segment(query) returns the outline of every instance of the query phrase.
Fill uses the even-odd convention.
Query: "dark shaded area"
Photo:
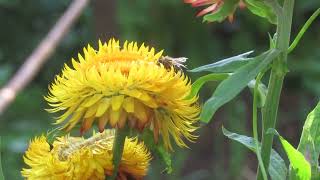
[[[22,155],[26,148],[30,138],[52,129],[53,115],[49,114],[44,110],[47,106],[43,98],[46,94],[48,84],[53,81],[55,74],[59,73],[64,63],[70,63],[71,57],[75,57],[88,43],[96,47],[98,39],[105,40],[114,36],[122,41],[127,40],[133,40],[154,46],[158,50],[165,49],[165,55],[177,57],[184,56],[190,58],[187,64],[189,69],[230,56],[253,50],[257,54],[268,48],[268,31],[271,35],[276,30],[268,22],[251,14],[246,10],[237,10],[234,23],[227,22],[206,24],[201,22],[202,18],[195,18],[196,10],[178,0],[128,0],[114,1],[94,0],[86,10],[72,29],[59,46],[53,57],[50,58],[37,77],[17,98],[4,115],[0,117],[0,134],[2,138],[1,150],[5,175],[7,179],[21,179],[20,171],[23,166]],[[190,144],[190,149],[179,149],[174,152],[173,159],[174,173],[170,175],[163,174],[164,166],[154,159],[147,179],[247,179],[255,178],[256,160],[255,155],[249,152],[242,146],[223,137],[221,130],[222,125],[232,131],[251,136],[251,104],[252,98],[249,91],[245,90],[240,96],[223,107],[215,116],[212,122],[197,132],[200,136],[196,144]],[[59,0],[26,1],[18,0],[0,0],[0,85],[3,85],[22,63],[24,59],[44,36],[71,1]],[[314,23],[294,52],[289,56],[289,66],[290,72],[286,78],[280,104],[278,127],[279,132],[292,144],[297,145],[306,115],[315,105],[319,99],[320,89],[320,45],[320,23]],[[319,0],[297,0],[294,18],[292,36],[296,35],[303,24],[320,4]],[[217,83],[208,83],[201,91],[201,102],[211,95]],[[191,74],[193,80],[203,74]],[[275,147],[282,154],[282,149],[276,147],[279,143],[275,140]]]

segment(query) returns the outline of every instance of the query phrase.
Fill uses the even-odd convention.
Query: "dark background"
[[[267,21],[252,14],[247,10],[237,10],[233,24],[226,21],[222,23],[202,23],[202,18],[194,18],[197,10],[179,0],[123,0],[115,1],[93,0],[63,40],[37,76],[17,98],[14,102],[0,118],[0,134],[2,138],[1,150],[3,168],[6,179],[21,179],[20,171],[23,166],[22,156],[27,147],[29,140],[35,136],[42,134],[53,128],[53,115],[47,113],[44,109],[48,107],[43,97],[47,92],[48,84],[52,82],[55,74],[59,73],[64,63],[74,57],[89,43],[96,47],[98,38],[105,40],[114,37],[121,40],[133,40],[154,46],[158,50],[165,49],[165,54],[175,57],[185,56],[189,58],[187,65],[189,69],[219,60],[223,58],[252,50],[257,54],[269,48],[268,33],[273,34],[275,30]],[[200,136],[196,144],[190,144],[190,149],[177,149],[173,155],[173,164],[174,172],[170,175],[163,174],[164,166],[155,159],[152,163],[147,179],[255,179],[256,161],[255,155],[249,152],[242,146],[223,137],[221,130],[222,125],[235,132],[251,136],[251,94],[247,89],[234,100],[223,107],[214,117],[213,121],[198,132]],[[70,0],[0,0],[0,86],[3,86],[51,28],[70,3]],[[296,146],[307,114],[317,103],[320,93],[320,22],[318,18],[311,27],[295,50],[289,57],[289,72],[285,80],[280,106],[278,129],[287,140]],[[320,4],[320,0],[296,0],[292,32],[293,38],[307,19]],[[217,84],[209,83],[202,89],[200,98],[201,102],[210,96]],[[276,140],[275,147],[279,152],[283,153]],[[202,74],[191,74],[193,81]]]

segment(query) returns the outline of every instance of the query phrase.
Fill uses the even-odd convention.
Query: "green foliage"
[[[1,154],[2,150],[1,141],[1,135],[0,138],[0,180],[4,180],[4,177],[2,167],[1,155],[2,153]]]
[[[220,81],[224,80],[229,77],[230,74],[226,73],[222,73],[216,74],[218,73],[213,73],[201,77],[196,80],[192,85],[192,89],[190,94],[189,97],[193,97],[198,94],[199,91],[204,84],[210,81]]]
[[[287,175],[287,169],[284,161],[281,157],[276,151],[272,149],[270,160],[270,164],[268,170],[270,176],[272,180],[285,180]],[[238,142],[242,144],[252,151],[255,152],[257,151],[255,142],[253,138],[251,137],[246,136],[233,133],[222,127],[222,131],[224,135],[230,139]],[[259,147],[261,146],[259,143]]]
[[[201,121],[207,123],[209,122],[211,118],[217,110],[219,108],[223,105],[228,102],[241,92],[243,88],[245,88],[250,81],[256,77],[258,73],[268,67],[268,66],[279,54],[279,50],[270,50],[254,58],[251,62],[235,71],[229,78],[225,80],[221,83],[219,85],[213,94],[212,97],[207,100],[204,105],[200,117]]]
[[[190,72],[207,72],[222,73],[233,72],[242,66],[247,64],[252,58],[248,58],[246,57],[253,53],[253,51],[250,51],[239,55],[224,59],[211,64],[209,64],[192,69]]]
[[[172,173],[173,170],[172,165],[171,154],[167,151],[165,149],[162,141],[157,143],[154,140],[153,133],[151,130],[147,129],[145,129],[141,137],[143,141],[148,148],[152,153],[154,155],[155,155],[160,158],[160,159],[165,166],[165,170],[168,174]]]
[[[294,40],[290,46],[288,50],[289,53],[294,50],[295,46],[296,47],[300,40],[303,36],[304,34],[310,26],[315,19],[319,16],[320,12],[320,8],[316,10],[312,15],[306,22],[300,31],[297,36]]]
[[[287,155],[290,162],[290,166],[293,168],[294,174],[291,174],[290,178],[293,180],[310,180],[311,178],[311,167],[309,163],[304,157],[302,153],[297,150],[287,141],[281,136],[279,134],[275,129],[268,129],[267,133],[271,133],[278,136],[283,147]]]
[[[259,168],[262,174],[263,179],[266,180],[268,179],[268,176],[266,172],[264,163],[263,162],[259,145],[258,128],[258,100],[262,101],[261,98],[258,98],[259,90],[259,85],[263,76],[265,72],[263,72],[263,71],[259,73],[256,79],[254,84],[253,97],[252,116],[252,122],[253,136],[255,141],[256,149],[257,149],[256,153],[258,160]]]
[[[257,89],[257,107],[262,108],[264,106],[266,99],[267,91],[268,91],[266,86],[261,82],[259,82],[256,91]],[[253,93],[254,89],[255,89],[256,81],[257,80],[252,80],[248,83],[248,87],[249,87],[251,92]]]
[[[267,21],[263,21],[257,16],[252,16],[248,9],[237,11],[236,18],[233,23],[225,22],[221,24],[202,24],[200,19],[194,18],[194,9],[183,4],[181,0],[164,0],[156,1],[142,0],[138,1],[126,0],[117,1],[116,13],[112,15],[116,21],[118,32],[105,32],[102,38],[109,38],[110,34],[116,33],[118,38],[122,41],[126,39],[142,42],[154,46],[158,49],[165,48],[165,54],[175,57],[185,56],[189,58],[188,67],[192,69],[201,65],[212,63],[211,59],[217,59],[253,49],[257,52],[267,48],[266,32],[272,32],[273,28]],[[7,179],[22,179],[19,171],[24,166],[21,158],[30,138],[45,132],[51,127],[53,115],[48,116],[43,109],[47,107],[42,97],[47,91],[48,84],[59,71],[63,63],[73,57],[89,42],[96,42],[93,29],[100,26],[94,18],[102,13],[91,13],[95,9],[88,8],[64,39],[53,56],[43,68],[36,78],[20,96],[17,100],[0,119],[0,135],[5,135],[2,145],[2,162],[4,167],[11,167],[4,169],[4,174]],[[70,2],[65,0],[54,1],[50,0],[37,1],[7,0],[0,0],[0,19],[1,23],[0,44],[0,85],[3,85],[22,63],[64,10]],[[318,42],[320,23],[314,23],[302,40],[303,46],[297,46],[291,56],[289,63],[290,72],[286,81],[283,105],[287,106],[293,102],[298,104],[290,114],[281,112],[281,117],[291,122],[284,121],[277,124],[291,137],[295,137],[300,117],[305,117],[305,111],[310,107],[310,99],[317,99],[320,93],[319,64],[320,56]],[[235,179],[221,173],[221,170],[231,172],[236,171],[239,165],[243,168],[243,163],[251,160],[242,155],[243,161],[238,161],[238,166],[234,166],[230,161],[236,153],[245,148],[237,149],[232,146],[231,149],[225,149],[225,142],[212,125],[201,129],[201,140],[193,147],[192,151],[177,149],[172,157],[172,164],[174,171],[171,175],[160,174],[157,168],[163,165],[153,160],[147,179],[183,179],[186,171],[190,177],[194,174],[199,179],[207,174],[207,179]],[[297,32],[299,26],[304,23],[314,10],[320,4],[320,0],[296,0],[293,33]],[[247,115],[247,102],[235,107],[233,102],[227,105],[218,120],[228,120],[227,116],[242,108],[241,117]],[[238,132],[240,125],[244,133],[248,125],[244,120],[230,123]],[[212,93],[206,86],[199,98],[203,98]],[[200,147],[206,144],[206,154]],[[239,118],[240,115],[235,115],[234,120],[249,118]],[[237,173],[236,179],[242,170],[241,168]],[[286,100],[292,96],[296,97],[288,101]],[[208,173],[204,167],[210,167]],[[207,143],[214,141],[214,146]],[[226,156],[225,150],[231,151]],[[242,101],[241,96],[237,101]],[[208,84],[208,88],[214,85]],[[216,134],[212,139],[212,133]],[[208,152],[212,157],[208,158]],[[190,160],[195,163],[190,164]],[[201,166],[197,165],[201,161]]]
[[[275,13],[270,6],[267,5],[265,0],[246,0],[244,1],[249,10],[254,14],[261,17],[265,18],[270,22],[273,24],[276,24],[277,22],[277,17]]]
[[[228,16],[233,14],[237,7],[239,2],[239,0],[227,0],[229,1],[224,1],[220,8],[215,12],[204,16],[203,20],[205,21],[212,22],[216,22],[214,21],[221,22],[227,18]]]
[[[307,118],[303,127],[302,135],[301,136],[299,145],[297,149],[306,157],[309,157],[310,159],[312,170],[312,179],[316,180],[320,178],[320,172],[319,167],[318,169],[319,164],[318,160],[320,152],[320,103],[318,103],[314,110],[310,112]]]
[[[12,68],[11,66],[7,64],[8,65],[4,65],[0,66],[0,86],[4,84],[9,78],[12,73]]]

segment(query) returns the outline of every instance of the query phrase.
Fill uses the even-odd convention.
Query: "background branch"
[[[56,48],[58,44],[69,30],[79,16],[90,0],[74,0],[67,9],[47,35],[39,44],[29,57],[25,61],[21,67],[18,70],[15,75],[11,78],[7,84],[0,89],[0,115],[4,112],[6,108],[10,105],[15,98],[18,93],[30,82],[39,71],[44,63],[49,58]]]

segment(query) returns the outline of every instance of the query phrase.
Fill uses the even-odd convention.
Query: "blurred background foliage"
[[[64,63],[68,63],[88,43],[96,47],[98,38],[105,40],[113,36],[121,40],[134,40],[154,46],[157,50],[165,49],[165,54],[175,57],[185,56],[189,58],[187,65],[189,69],[219,60],[223,58],[252,50],[257,54],[268,48],[268,33],[272,34],[276,30],[267,21],[251,14],[246,10],[237,10],[234,22],[203,24],[201,18],[194,18],[197,10],[179,0],[125,0],[113,1],[93,0],[77,22],[59,45],[54,54],[47,62],[35,79],[23,92],[19,94],[16,100],[0,118],[0,134],[2,138],[1,148],[5,179],[21,179],[20,170],[24,166],[22,156],[28,145],[29,139],[52,129],[53,116],[45,112],[47,105],[42,96],[46,95],[48,85],[60,71]],[[153,161],[147,179],[230,179],[251,179],[255,177],[256,165],[256,157],[239,144],[231,142],[222,135],[221,128],[222,124],[232,131],[251,136],[251,93],[247,90],[237,98],[225,106],[215,116],[213,121],[198,132],[200,137],[196,144],[190,144],[190,149],[183,150],[179,149],[174,152],[172,164],[175,171],[170,175],[165,175],[164,166],[158,161]],[[0,86],[5,84],[54,24],[57,19],[70,4],[70,0],[0,0]],[[290,57],[289,64],[290,71],[285,82],[280,105],[279,120],[278,128],[282,135],[296,146],[307,114],[319,99],[320,91],[320,23],[317,19]],[[320,0],[296,0],[292,37],[296,35],[303,24],[320,4]],[[217,84],[209,83],[201,92],[200,101],[210,96]],[[191,74],[193,80],[202,74]]]

